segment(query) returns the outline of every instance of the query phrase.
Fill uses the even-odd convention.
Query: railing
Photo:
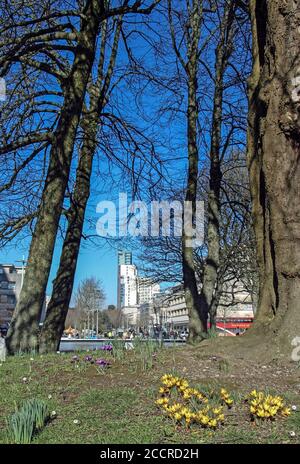
[[[64,352],[86,350],[98,350],[101,346],[106,345],[115,340],[126,343],[130,343],[134,344],[134,340],[144,342],[150,341],[167,346],[183,345],[187,342],[182,339],[168,339],[148,338],[126,339],[111,339],[107,338],[93,339],[82,339],[66,338],[62,338],[60,344],[59,351]]]

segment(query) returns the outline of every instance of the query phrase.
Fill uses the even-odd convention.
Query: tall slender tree
[[[79,5],[77,13],[80,18],[79,30],[73,31],[75,44],[71,49],[74,57],[68,73],[60,73],[64,96],[56,128],[51,138],[50,160],[29,253],[29,263],[20,297],[14,314],[6,340],[9,352],[37,348],[39,320],[52,261],[54,246],[70,171],[75,140],[80,119],[88,81],[95,58],[95,47],[101,22],[110,17],[124,13],[140,13],[149,14],[160,0],[156,0],[143,8],[143,1],[133,1],[125,0],[116,7],[110,7],[108,3],[103,0],[86,0],[82,9]],[[3,75],[10,68],[12,61],[23,61],[23,56],[20,52],[20,48],[24,45],[28,63],[52,73],[51,67],[45,66],[43,62],[35,62],[30,55],[32,48],[32,33],[19,38],[12,45],[2,63]],[[51,31],[47,31],[46,46],[41,38],[41,44],[34,44],[34,49],[47,48],[47,41],[52,40]],[[70,49],[69,45],[59,45],[56,49]],[[61,37],[58,32],[55,36],[58,41]],[[63,39],[67,41],[69,37],[63,35]],[[38,20],[32,19],[33,25]]]
[[[193,0],[192,5],[187,7],[187,25],[184,33],[187,49],[186,57],[184,57],[180,49],[180,44],[174,26],[172,0],[168,0],[168,14],[171,37],[173,48],[180,64],[186,75],[187,91],[187,106],[186,110],[187,124],[187,137],[188,157],[187,180],[185,197],[185,201],[191,205],[192,215],[194,216],[196,211],[198,169],[199,156],[198,149],[197,125],[199,112],[197,99],[199,55],[199,44],[203,19],[203,1],[199,0]],[[199,302],[198,284],[196,275],[193,251],[193,237],[183,227],[182,240],[182,259],[183,279],[186,303],[189,314],[189,334],[190,340],[196,340],[202,333],[207,331],[207,313],[202,311]]]
[[[63,331],[71,297],[84,222],[85,212],[90,192],[90,182],[92,171],[93,159],[97,149],[97,135],[102,113],[108,101],[111,80],[116,60],[122,21],[120,17],[117,23],[110,57],[107,58],[108,39],[107,34],[107,21],[102,22],[101,42],[99,56],[99,61],[96,82],[91,76],[91,81],[88,86],[89,102],[84,110],[80,125],[83,131],[83,140],[79,155],[79,161],[74,189],[71,196],[71,203],[67,215],[68,224],[56,277],[54,281],[52,295],[48,305],[46,317],[39,342],[39,352],[57,351]],[[106,61],[109,63],[105,72]]]
[[[208,199],[207,248],[207,255],[204,266],[202,284],[199,303],[200,307],[200,312],[204,314],[210,314],[210,327],[215,330],[216,324],[216,306],[214,298],[214,294],[217,287],[217,282],[220,265],[220,221],[221,211],[220,195],[222,180],[222,161],[221,157],[222,141],[223,97],[225,84],[224,77],[230,56],[233,50],[233,42],[234,34],[233,27],[236,4],[234,0],[230,0],[224,4],[224,9],[219,30],[219,38],[216,50],[214,89],[214,94],[211,129],[209,186]]]

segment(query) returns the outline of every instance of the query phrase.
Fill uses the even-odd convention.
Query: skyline
[[[71,305],[72,307],[74,295],[80,281],[89,277],[94,276],[100,279],[104,288],[106,296],[106,305],[112,304],[116,305],[117,301],[117,250],[108,249],[104,250],[105,247],[99,249],[96,253],[94,248],[88,247],[82,247],[79,257],[77,267],[74,283]],[[24,255],[26,260],[28,253],[28,248],[26,252],[23,245],[21,251],[14,248],[7,249],[6,252],[1,249],[0,256],[0,263],[19,265],[18,261],[22,260],[22,256]],[[59,262],[60,254],[60,250],[56,247],[47,287],[46,295],[51,295],[52,284]]]
[[[122,247],[113,249],[104,244],[104,246],[100,247],[95,251],[95,247],[88,246],[82,247],[79,255],[75,277],[71,302],[69,306],[73,306],[75,294],[79,284],[84,279],[93,276],[101,280],[106,295],[105,304],[106,306],[111,304],[117,306],[117,282],[118,260],[118,252]],[[27,248],[27,254],[24,244],[21,249],[21,251],[11,247],[4,252],[2,249],[0,253],[0,264],[13,264],[17,266],[21,266],[21,261],[24,255],[26,261],[29,248]],[[52,291],[52,285],[59,262],[60,254],[60,248],[56,246],[52,265],[49,277],[46,294],[50,296]],[[132,253],[133,258],[133,262],[139,270],[139,260],[135,254],[130,249],[126,250]],[[162,289],[173,283],[165,282],[160,282]]]

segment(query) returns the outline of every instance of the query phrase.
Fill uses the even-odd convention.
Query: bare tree
[[[231,157],[227,156],[226,161],[222,160],[222,181],[220,195],[220,256],[217,282],[214,291],[211,303],[212,309],[215,315],[220,302],[224,301],[233,308],[239,303],[239,294],[244,293],[247,297],[247,302],[251,301],[252,305],[255,311],[257,296],[257,277],[254,236],[251,217],[251,202],[245,154],[233,152]],[[183,279],[181,265],[181,247],[180,238],[173,237],[150,237],[142,239],[142,249],[140,260],[143,264],[143,271],[157,282],[182,283]],[[203,277],[207,256],[207,246],[205,242],[203,246],[194,250],[194,259],[198,285],[201,290],[203,283]],[[198,182],[198,190],[197,197],[208,203],[209,183],[209,171],[206,176],[206,182]],[[172,200],[182,198],[184,193],[173,192]],[[205,224],[207,228],[208,217]]]
[[[59,70],[58,74],[64,90],[64,100],[56,128],[51,137],[51,149],[49,165],[29,254],[29,263],[21,293],[10,327],[6,340],[8,351],[13,352],[21,349],[25,350],[35,348],[38,343],[37,337],[39,320],[52,260],[54,245],[65,192],[68,181],[76,133],[80,118],[87,83],[94,60],[95,45],[101,17],[104,13],[104,7],[103,2],[92,0],[87,2],[81,13],[83,17],[80,22],[80,28],[72,39],[78,40],[73,48],[74,58],[71,69],[68,75]],[[15,60],[26,60],[30,65],[33,59],[25,54],[31,47],[30,39],[26,36],[17,40],[17,44],[13,43],[6,55],[6,59],[2,65],[4,72],[10,67]],[[44,67],[42,61],[32,63],[34,67]],[[19,40],[26,45],[20,50]],[[63,40],[70,40],[69,36],[63,35]],[[58,31],[56,36],[59,40],[61,35]],[[48,72],[53,73],[52,69]]]
[[[203,147],[209,151],[209,188],[207,204],[208,220],[206,226],[206,244],[207,256],[201,254],[201,294],[199,290],[199,269],[196,264],[197,254],[189,244],[191,240],[184,231],[181,245],[183,276],[186,300],[190,316],[190,340],[202,338],[207,330],[207,318],[210,313],[211,325],[215,326],[214,294],[217,289],[220,261],[220,192],[222,184],[222,172],[221,165],[234,143],[234,133],[239,130],[238,116],[234,119],[230,113],[232,109],[226,103],[226,113],[224,112],[223,103],[224,94],[230,87],[234,87],[241,78],[238,71],[240,63],[235,67],[234,60],[229,61],[236,45],[237,30],[243,26],[245,14],[241,17],[238,7],[238,2],[232,1],[216,2],[191,2],[185,5],[168,0],[168,20],[170,27],[173,50],[176,56],[178,69],[180,68],[182,73],[178,79],[186,85],[186,107],[188,166],[185,200],[192,203],[194,216],[197,196],[201,190],[197,184],[203,181],[199,169]],[[202,101],[199,109],[199,100],[207,101],[208,86],[202,83],[206,74],[206,78],[211,79],[213,91],[213,108],[209,111]],[[215,73],[212,72],[207,55],[215,51]],[[229,66],[235,70],[236,76],[224,79]],[[209,135],[205,127],[208,123],[210,126]],[[204,23],[206,32],[201,35]],[[208,147],[207,138],[211,141]],[[199,72],[200,65],[203,75]],[[172,241],[173,248],[176,242]]]
[[[85,279],[81,281],[78,287],[75,297],[75,305],[77,313],[80,315],[81,325],[85,325],[86,329],[89,331],[93,331],[98,329],[105,319],[107,320],[104,315],[103,306],[105,299],[105,293],[102,284],[100,280],[94,277],[90,277]],[[95,320],[95,315],[96,317],[96,323]]]
[[[203,1],[193,0],[191,8],[187,7],[187,16],[185,29],[183,33],[183,38],[177,36],[174,25],[174,13],[172,0],[168,0],[168,16],[172,43],[175,54],[186,75],[187,94],[187,107],[186,111],[187,123],[188,169],[187,172],[187,184],[186,188],[185,201],[192,205],[192,212],[194,216],[196,212],[197,186],[198,174],[198,163],[199,159],[198,152],[197,134],[198,110],[197,92],[198,84],[198,70],[199,44],[203,19]],[[203,312],[200,305],[196,274],[193,254],[192,239],[183,228],[182,239],[182,256],[183,278],[186,303],[189,314],[189,332],[190,340],[196,340],[202,333],[207,331],[207,313]],[[187,48],[185,57],[181,50],[183,42]],[[180,18],[180,13],[176,16]]]
[[[117,329],[121,327],[123,327],[122,326],[124,322],[124,317],[123,313],[121,309],[113,308],[108,307],[108,308],[106,311],[107,316],[109,321],[113,328]]]
[[[74,189],[71,196],[71,203],[67,213],[68,225],[62,249],[59,267],[53,285],[52,296],[47,309],[47,313],[39,343],[39,352],[56,351],[63,331],[72,291],[84,222],[85,213],[90,191],[90,181],[92,172],[93,160],[97,147],[97,135],[102,113],[109,98],[110,84],[115,64],[121,26],[121,17],[117,23],[110,56],[106,72],[105,68],[107,57],[108,40],[107,33],[107,20],[102,23],[100,53],[96,82],[92,78],[88,86],[89,102],[84,110],[80,125],[83,131],[83,140],[79,155],[79,161]]]
[[[18,27],[24,27],[24,22],[12,21],[11,30],[17,29],[17,38],[5,44],[6,49],[4,57],[1,61],[1,75],[6,75],[14,63],[22,63],[51,75],[58,79],[63,91],[63,101],[55,129],[51,135],[51,146],[49,164],[30,249],[28,266],[22,290],[7,338],[8,349],[13,352],[21,348],[25,350],[37,346],[38,323],[51,264],[56,235],[62,210],[63,201],[68,182],[75,140],[84,101],[86,88],[95,56],[95,46],[100,23],[108,17],[128,13],[150,13],[159,0],[157,0],[144,8],[141,1],[130,2],[125,0],[115,7],[110,8],[106,2],[98,0],[87,0],[83,8],[80,1],[77,10],[71,14],[80,18],[78,29],[68,19],[70,12],[61,11],[55,12],[55,16],[66,19],[66,23],[58,23],[54,29],[44,29],[44,17],[40,18],[35,17],[25,24],[41,26],[37,32],[18,31]],[[73,57],[69,66],[65,66],[59,56],[51,56],[51,60],[55,62],[55,67],[50,66],[41,59],[36,59],[36,55],[46,54],[51,41],[50,49],[64,53],[69,52]],[[52,13],[47,10],[46,19],[52,18]],[[28,143],[28,139],[21,143]]]
[[[234,0],[225,3],[220,26],[219,38],[216,50],[214,98],[212,115],[211,134],[210,157],[210,167],[208,201],[207,249],[208,251],[205,262],[203,274],[203,280],[199,303],[200,307],[200,312],[204,314],[210,314],[210,325],[213,330],[216,325],[216,306],[212,305],[214,293],[217,286],[217,281],[220,264],[220,193],[222,180],[221,157],[223,105],[224,81],[224,77],[230,56],[233,50],[233,41],[234,35],[233,24],[236,5]]]

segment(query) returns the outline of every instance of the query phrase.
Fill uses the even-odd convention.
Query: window
[[[8,288],[8,282],[4,281],[2,281],[1,284],[1,288],[5,289]]]
[[[4,271],[1,267],[0,269],[0,274],[3,274],[4,272]]]
[[[16,286],[15,282],[11,282],[9,283],[8,284],[8,289],[13,289],[14,290]]]

